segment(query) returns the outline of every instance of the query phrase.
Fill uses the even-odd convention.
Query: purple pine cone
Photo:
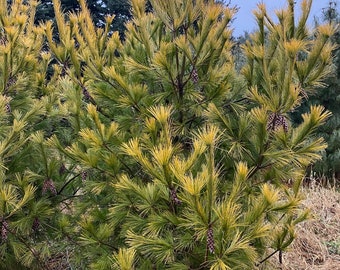
[[[181,200],[177,197],[177,192],[176,188],[172,188],[171,190],[170,188],[170,197],[173,202],[178,205],[179,204],[181,204]]]
[[[5,242],[7,240],[8,236],[8,224],[6,220],[3,220],[1,223],[1,242]]]
[[[287,132],[288,132],[288,122],[285,116],[275,113],[270,113],[270,115],[268,117],[267,126],[267,130],[270,131],[276,131],[278,128],[283,127],[284,131]]]
[[[48,191],[49,191],[53,194],[56,195],[57,193],[57,191],[54,183],[52,179],[46,179],[43,184],[42,190],[42,194],[44,194]]]
[[[199,80],[199,78],[196,68],[193,68],[191,75],[191,79],[194,84],[197,84]]]
[[[207,232],[207,246],[210,253],[214,253],[215,249],[214,236],[213,229],[211,225],[210,224]]]

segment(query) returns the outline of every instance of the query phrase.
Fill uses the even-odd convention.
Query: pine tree
[[[109,1],[105,0],[101,1],[93,0],[88,0],[87,5],[92,17],[93,21],[97,27],[103,27],[105,24],[105,16],[110,15],[115,17],[110,26],[111,31],[118,31],[123,38],[125,30],[125,23],[131,18],[130,5],[128,0],[121,0]],[[54,9],[52,0],[45,0],[40,2],[37,8],[35,19],[36,24],[37,23],[55,20]],[[61,7],[64,13],[73,12],[79,11],[80,7],[78,0],[61,0]]]
[[[41,1],[37,7],[37,10],[35,18],[36,23],[38,23],[42,21],[54,20],[54,13],[53,2],[50,0],[43,0],[45,1]],[[102,4],[98,3],[98,1],[93,1],[89,0],[88,3],[89,8],[95,20],[99,27],[101,25],[100,22],[102,14],[105,10]],[[72,0],[62,0],[61,3],[63,10],[65,13],[79,10],[79,5],[78,1]]]
[[[3,46],[19,50],[11,52],[10,57],[28,57],[34,64],[20,69],[32,85],[22,85],[24,98],[13,91],[9,107],[17,109],[10,115],[4,113],[9,97],[3,95],[2,103],[4,123],[2,145],[8,145],[10,131],[22,131],[16,142],[11,140],[18,166],[2,152],[1,212],[2,241],[0,246],[7,270],[13,262],[32,268],[49,269],[58,251],[64,255],[66,247],[73,255],[66,261],[77,269],[243,269],[264,268],[267,259],[277,253],[282,254],[295,238],[295,225],[307,218],[309,212],[300,208],[300,187],[306,167],[320,157],[319,152],[325,148],[324,140],[314,137],[314,132],[330,115],[322,106],[312,106],[298,126],[292,126],[288,114],[299,106],[306,93],[320,86],[330,71],[332,46],[329,40],[335,29],[329,24],[319,26],[313,34],[305,27],[312,1],[302,1],[302,16],[296,21],[294,1],[288,0],[288,8],[277,12],[278,22],[272,21],[262,3],[255,13],[259,29],[243,47],[248,61],[240,73],[234,67],[232,34],[229,25],[235,11],[214,0],[150,1],[152,9],[147,9],[147,0],[131,0],[133,18],[126,26],[126,39],[121,41],[118,33],[110,33],[113,17],[107,16],[103,29],[96,27],[84,0],[79,1],[80,9],[65,16],[60,1],[53,0],[56,24],[49,23],[33,28],[34,12],[26,12],[37,3],[24,4],[18,0],[8,10],[4,0],[1,7],[1,34],[5,36]],[[11,22],[21,30],[15,7],[21,8],[30,20],[24,20],[22,31],[11,31]],[[11,69],[4,66],[1,71],[3,90],[7,89]],[[41,223],[38,237],[32,237],[32,226],[36,228]],[[12,32],[17,33],[23,39],[13,44]],[[25,44],[30,44],[37,49],[27,53]],[[48,43],[43,47],[42,28]],[[1,57],[6,61],[6,50],[1,50]],[[22,114],[26,124],[19,125]],[[54,29],[58,31],[58,40],[53,35]],[[22,63],[14,60],[8,63]]]
[[[10,4],[5,0],[0,0],[0,58],[2,64],[0,68],[0,119],[1,123],[0,134],[0,269],[48,269],[48,261],[56,252],[55,246],[60,244],[50,241],[58,236],[58,222],[62,209],[66,206],[63,202],[71,192],[67,193],[68,187],[64,187],[69,181],[70,174],[59,174],[59,168],[63,162],[56,150],[48,147],[44,140],[53,133],[61,135],[64,127],[59,127],[61,119],[57,108],[58,94],[54,86],[57,74],[50,74],[51,54],[46,50],[44,25],[35,26],[34,21],[36,8],[38,3],[34,1],[14,1]]]
[[[68,107],[68,121],[78,135],[65,145],[55,135],[49,139],[49,145],[54,145],[88,173],[81,189],[82,195],[68,221],[77,228],[73,235],[78,236],[80,264],[96,269],[251,269],[258,265],[263,265],[269,257],[277,253],[281,254],[295,238],[294,225],[306,219],[307,213],[299,208],[302,197],[299,190],[306,166],[320,157],[319,152],[326,147],[321,138],[314,138],[313,133],[330,115],[320,106],[312,106],[299,126],[292,126],[288,114],[298,107],[307,93],[320,86],[330,71],[332,46],[329,40],[334,30],[331,25],[320,25],[313,34],[305,27],[312,1],[303,1],[301,15],[296,25],[294,0],[288,1],[288,8],[277,12],[278,24],[271,19],[262,3],[255,13],[259,28],[243,48],[248,60],[240,75],[235,70],[231,49],[233,45],[229,26],[234,10],[214,1],[150,1],[153,12],[146,12],[146,0],[132,0],[133,20],[127,24],[126,41],[120,42],[117,34],[108,35],[111,17],[107,18],[105,29],[96,29],[84,1],[80,1],[81,11],[77,14],[71,14],[67,23],[61,13],[59,2],[55,0],[56,16],[60,37],[60,43],[53,42],[51,26],[47,27],[47,37],[51,51],[65,72],[58,85],[63,89],[62,108]]]
[[[334,177],[339,178],[340,170],[339,172],[340,160],[340,139],[339,135],[340,125],[339,103],[340,93],[339,87],[340,67],[339,49],[338,47],[332,52],[333,58],[333,64],[334,66],[332,75],[326,80],[324,82],[325,87],[311,94],[301,107],[295,114],[299,114],[300,113],[312,104],[320,104],[332,113],[332,115],[327,123],[319,128],[317,132],[318,136],[322,136],[329,146],[322,153],[322,159],[311,166],[310,171],[313,177],[325,176],[329,179]],[[329,1],[328,7],[324,8],[322,20],[326,23],[335,25],[339,23],[339,15],[337,11],[337,6],[335,1]],[[340,40],[340,32],[336,31],[332,38],[333,43],[339,44]],[[295,122],[299,122],[299,117]]]

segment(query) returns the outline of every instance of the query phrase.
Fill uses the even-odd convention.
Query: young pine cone
[[[12,76],[10,76],[7,81],[6,84],[5,88],[5,92],[7,92],[11,86],[15,84],[16,82],[16,78]]]
[[[44,194],[48,191],[49,191],[54,195],[58,194],[57,193],[57,191],[54,183],[52,179],[46,179],[43,184],[42,190],[42,194]]]
[[[177,197],[177,192],[176,188],[172,188],[170,191],[170,197],[174,204],[176,205],[181,204],[181,200]]]
[[[8,102],[5,106],[5,109],[6,113],[9,113],[7,114],[11,113],[11,107],[9,103]]]
[[[7,38],[5,36],[1,36],[3,37],[0,37],[0,45],[5,46],[7,43]]]
[[[210,253],[214,253],[215,249],[214,242],[214,236],[213,229],[211,225],[210,224],[207,232],[207,246]]]
[[[32,229],[35,233],[36,232],[38,231],[40,226],[40,222],[38,218],[36,216],[35,218],[32,225]]]
[[[5,242],[7,240],[8,234],[8,222],[7,224],[6,220],[3,220],[1,223],[1,240],[0,242]]]
[[[82,92],[83,94],[84,99],[86,102],[90,102],[92,99],[93,101],[93,99],[88,90],[84,87],[83,88]]]
[[[62,163],[59,169],[59,175],[63,175],[66,171],[66,167],[64,163]]]
[[[283,127],[284,132],[288,132],[288,122],[285,116],[275,113],[270,113],[268,117],[267,126],[267,130],[270,131],[275,131],[281,127]]]
[[[193,68],[191,75],[191,79],[194,84],[197,84],[199,80],[199,78],[196,68]]]
[[[82,182],[85,182],[87,179],[88,175],[87,171],[83,171],[82,170],[81,175]]]

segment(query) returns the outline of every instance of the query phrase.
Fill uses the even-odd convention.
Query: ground
[[[312,218],[303,223],[299,224],[297,233],[297,237],[288,251],[283,253],[283,259],[282,264],[279,264],[277,256],[270,259],[276,269],[289,270],[340,270],[340,190],[333,187],[329,188],[323,188],[313,185],[303,190],[305,195],[304,206],[311,210]]]

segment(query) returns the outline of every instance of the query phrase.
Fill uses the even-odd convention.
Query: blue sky
[[[282,8],[287,5],[287,0],[231,0],[231,5],[236,5],[240,8],[237,14],[236,13],[236,18],[232,26],[234,28],[234,32],[235,36],[242,35],[244,31],[250,32],[255,29],[256,23],[253,15],[252,10],[256,8],[258,2],[265,2],[268,11],[272,14],[274,10]],[[320,17],[322,13],[322,8],[328,7],[329,0],[314,0],[312,6],[309,23],[312,24],[312,19],[314,15]],[[296,0],[298,9],[301,0]],[[340,5],[339,2],[338,0],[338,5]]]

